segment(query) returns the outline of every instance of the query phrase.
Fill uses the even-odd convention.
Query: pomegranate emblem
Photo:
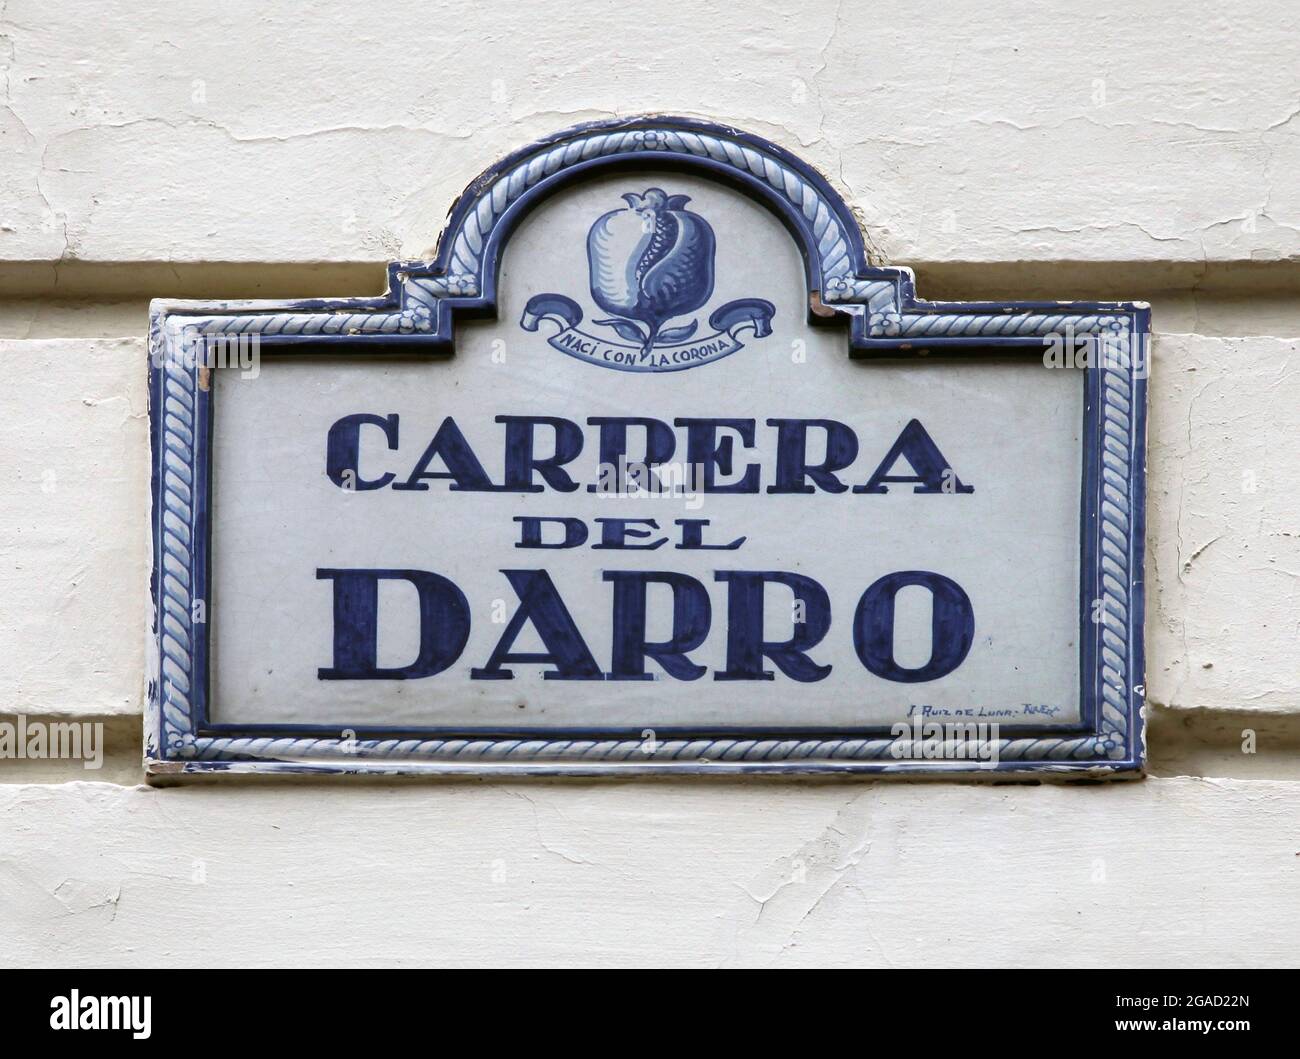
[[[591,295],[599,307],[613,316],[592,322],[613,328],[624,340],[639,341],[647,353],[656,345],[688,340],[697,330],[698,321],[664,329],[666,321],[699,310],[713,294],[715,237],[712,228],[702,217],[685,209],[689,196],[668,194],[653,186],[641,194],[629,193],[622,195],[629,207],[604,213],[593,225],[587,239]]]
[[[581,329],[583,309],[573,298],[555,292],[531,296],[519,322],[524,331],[537,332],[543,320],[555,328],[548,344],[570,356],[616,370],[634,372],[679,371],[721,359],[743,348],[740,335],[747,332],[758,338],[770,336],[774,304],[761,298],[740,298],[717,308],[707,316],[711,332],[700,336],[700,320],[692,316],[706,306],[714,294],[715,231],[703,217],[685,207],[690,198],[650,186],[642,193],[629,192],[622,195],[627,207],[604,212],[591,226],[586,238],[589,295],[597,308],[607,315],[591,319],[591,327],[612,330],[613,336]]]

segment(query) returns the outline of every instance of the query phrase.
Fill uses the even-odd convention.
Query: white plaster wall
[[[1293,776],[1300,702],[1300,312],[1294,289],[1254,291],[1252,264],[1296,261],[1300,218],[1297,10],[1288,3],[935,4],[884,13],[872,5],[778,2],[622,6],[575,0],[465,5],[9,2],[0,4],[0,295],[21,290],[40,338],[0,342],[0,712],[129,718],[140,709],[147,543],[143,312],[63,300],[62,279],[78,262],[113,263],[106,281],[143,302],[170,266],[243,261],[252,292],[265,265],[386,260],[429,248],[458,189],[495,156],[575,121],[657,109],[729,121],[781,142],[821,167],[860,211],[882,260],[946,264],[979,287],[982,266],[1049,284],[1055,275],[1124,276],[1128,295],[1217,264],[1245,276],[1232,307],[1202,328],[1202,293],[1189,281],[1175,326],[1157,315],[1150,423],[1149,696],[1170,721],[1153,738],[1208,732],[1220,742],[1158,752],[1218,779],[1169,776],[1105,787],[807,783],[446,783],[389,786],[231,785],[141,790],[128,741],[113,752],[112,783],[84,784],[81,767],[0,768],[0,963],[428,963],[1295,964],[1300,961],[1300,780],[1263,778],[1236,750],[1242,728],[1259,729],[1277,774]]]
[[[1300,8],[1280,0],[1248,0],[1228,6],[1209,0],[1097,0],[1083,5],[955,0],[888,10],[856,0],[759,0],[622,5],[593,0],[476,3],[206,3],[201,0],[7,0],[2,20],[0,133],[8,177],[0,188],[0,260],[245,261],[361,260],[416,255],[429,247],[455,194],[494,157],[573,122],[647,111],[696,114],[743,127],[786,144],[820,167],[861,210],[876,247],[893,261],[1083,260],[1204,261],[1294,258],[1300,250],[1300,107],[1294,75]]]
[[[487,784],[294,791],[273,788],[148,790],[93,784],[0,788],[0,816],[7,832],[0,875],[0,947],[6,961],[26,964],[231,965],[548,964],[789,965],[1246,966],[1293,964],[1300,917],[1294,861],[1300,786],[1284,783],[1173,779],[1095,787],[992,787],[781,783]]]
[[[148,579],[149,442],[144,339],[129,338],[102,342],[38,341],[0,342],[0,466],[0,594],[4,615],[0,632],[0,713],[108,715],[141,711],[144,611]]]
[[[1182,709],[1233,709],[1300,715],[1300,340],[1224,339],[1179,335],[1158,338],[1150,383],[1148,510],[1148,700]]]

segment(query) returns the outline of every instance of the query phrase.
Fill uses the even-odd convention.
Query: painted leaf
[[[684,341],[690,338],[696,331],[698,327],[698,321],[694,320],[690,324],[682,326],[661,330],[658,336],[658,341],[665,344]]]
[[[592,321],[596,324],[612,327],[624,340],[639,343],[645,343],[647,336],[641,328],[631,321],[615,318],[605,318]]]

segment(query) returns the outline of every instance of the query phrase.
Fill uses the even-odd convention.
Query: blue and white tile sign
[[[702,122],[654,117],[573,128],[509,156],[476,179],[454,207],[434,260],[392,264],[387,296],[334,301],[153,304],[150,356],[155,548],[146,749],[153,778],[217,771],[452,773],[812,772],[1121,775],[1141,772],[1143,467],[1148,310],[1138,303],[941,304],[918,300],[908,270],[869,266],[851,210],[814,169],[765,140]]]

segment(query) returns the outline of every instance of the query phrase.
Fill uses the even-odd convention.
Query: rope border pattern
[[[194,537],[206,529],[198,524],[194,492],[197,463],[195,440],[197,365],[187,363],[178,354],[176,328],[166,322],[153,333],[151,354],[159,370],[162,424],[161,472],[158,479],[161,496],[156,562],[158,583],[157,633],[160,651],[159,688],[162,732],[165,746],[172,749],[194,730],[193,671],[194,642],[199,630],[195,629],[193,598],[195,556],[193,546]]]
[[[486,187],[452,239],[451,266],[444,276],[399,274],[397,309],[337,303],[328,309],[287,306],[257,311],[251,306],[199,315],[159,315],[151,332],[151,355],[159,366],[160,429],[157,630],[160,730],[164,759],[196,761],[339,762],[423,760],[456,762],[583,763],[739,762],[814,766],[819,762],[890,762],[899,742],[880,738],[759,739],[731,737],[656,741],[650,755],[645,740],[505,739],[345,739],[196,736],[194,644],[200,632],[193,619],[194,538],[208,529],[198,524],[194,490],[198,471],[195,432],[199,366],[180,354],[202,336],[331,336],[429,334],[442,325],[441,298],[474,296],[481,292],[486,241],[505,210],[539,181],[570,165],[600,156],[650,150],[685,153],[729,165],[767,182],[805,219],[817,247],[826,303],[867,317],[867,334],[881,338],[997,338],[1042,336],[1058,332],[1106,336],[1111,354],[1101,368],[1102,439],[1098,561],[1101,566],[1100,692],[1098,732],[997,741],[1001,761],[1105,765],[1128,755],[1131,690],[1127,687],[1134,632],[1130,625],[1134,371],[1133,343],[1141,341],[1131,313],[1078,314],[1037,311],[970,312],[900,310],[898,280],[856,277],[847,237],[823,196],[794,170],[752,145],[716,135],[664,127],[577,136],[524,160]]]
[[[479,197],[452,238],[449,275],[453,277],[478,276],[479,287],[466,293],[478,294],[482,289],[483,254],[490,234],[507,209],[538,182],[566,168],[594,158],[638,152],[660,152],[705,158],[760,179],[781,196],[802,217],[816,247],[823,283],[850,275],[852,267],[849,238],[824,196],[783,161],[744,142],[723,136],[662,126],[600,133],[570,139],[536,154],[499,176]]]
[[[645,740],[505,739],[462,739],[450,738],[355,740],[315,738],[199,737],[195,735],[193,644],[199,633],[192,620],[195,535],[206,531],[196,523],[197,449],[194,442],[198,366],[175,355],[181,328],[172,322],[161,333],[162,468],[158,566],[162,736],[169,756],[198,761],[237,760],[274,761],[396,759],[579,763],[727,762],[792,763],[890,761],[899,742],[881,738],[755,739],[731,738],[657,740],[650,755]],[[1092,761],[1100,764],[1126,756],[1129,716],[1131,471],[1133,379],[1130,335],[1116,341],[1104,366],[1101,391],[1103,434],[1099,561],[1102,569],[1099,732],[1065,737],[1042,736],[997,742],[1000,760],[1040,762]]]

